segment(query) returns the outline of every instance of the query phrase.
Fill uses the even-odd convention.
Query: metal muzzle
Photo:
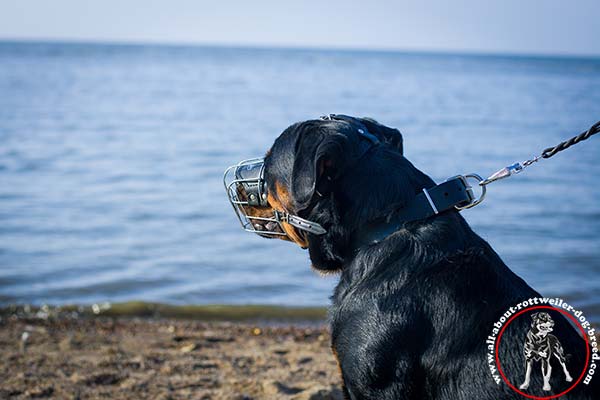
[[[244,230],[250,232],[265,236],[288,236],[283,227],[282,223],[287,223],[298,229],[317,235],[325,234],[326,230],[319,224],[289,213],[285,210],[273,210],[273,217],[252,216],[248,214],[248,210],[254,208],[272,208],[268,203],[267,185],[264,176],[264,158],[254,158],[252,159],[244,160],[226,169],[223,180],[226,193],[231,204]]]

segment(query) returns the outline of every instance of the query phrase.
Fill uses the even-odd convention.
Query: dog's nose
[[[266,226],[265,226],[268,231],[274,231],[276,232],[280,230],[279,228],[279,224],[275,222],[271,221],[267,223]]]

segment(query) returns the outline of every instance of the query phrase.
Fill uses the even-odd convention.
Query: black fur
[[[309,251],[313,267],[323,272],[340,271],[340,281],[333,294],[330,315],[333,348],[338,355],[347,397],[357,399],[516,399],[523,398],[503,384],[498,386],[493,380],[487,365],[485,341],[496,321],[511,305],[540,295],[508,268],[490,246],[472,230],[458,212],[450,211],[426,220],[409,223],[379,243],[355,249],[352,239],[367,224],[390,216],[423,189],[433,186],[434,182],[410,163],[403,155],[403,142],[400,132],[364,118],[361,122],[384,143],[374,147],[358,161],[357,157],[360,139],[355,126],[347,122],[314,120],[291,125],[275,142],[265,161],[267,182],[271,191],[276,181],[285,184],[294,200],[294,213],[321,224],[328,232],[323,236],[308,235]],[[501,351],[505,371],[511,371],[515,385],[523,373],[522,347],[530,324],[517,321],[506,332]],[[562,315],[554,313],[555,331],[567,349],[581,347],[581,340]],[[569,398],[586,399],[599,398],[597,377],[593,387],[581,385],[569,394]],[[583,365],[582,354],[575,352],[573,365]]]

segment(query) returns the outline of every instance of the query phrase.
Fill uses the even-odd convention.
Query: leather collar
[[[405,223],[422,220],[432,217],[450,210],[469,205],[474,201],[474,196],[472,191],[464,176],[459,176],[450,178],[442,183],[428,189],[423,188],[407,205],[397,210],[389,220],[375,221],[360,229],[356,232],[352,240],[353,248],[357,249],[363,246],[373,244],[380,242],[396,231],[402,228]]]

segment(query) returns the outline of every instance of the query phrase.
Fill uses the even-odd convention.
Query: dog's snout
[[[267,238],[273,238],[273,233],[285,235],[285,233],[278,222],[269,219],[274,218],[275,212],[267,200],[267,206],[262,206],[242,205],[244,212],[248,217],[255,232],[261,236]],[[240,184],[236,186],[237,195],[240,200],[247,201],[249,196],[244,186]],[[262,235],[261,232],[265,232]]]
[[[279,224],[275,222],[271,221],[269,221],[265,223],[259,222],[255,222],[254,221],[253,226],[256,231],[263,232],[272,232],[283,233],[280,228]]]

